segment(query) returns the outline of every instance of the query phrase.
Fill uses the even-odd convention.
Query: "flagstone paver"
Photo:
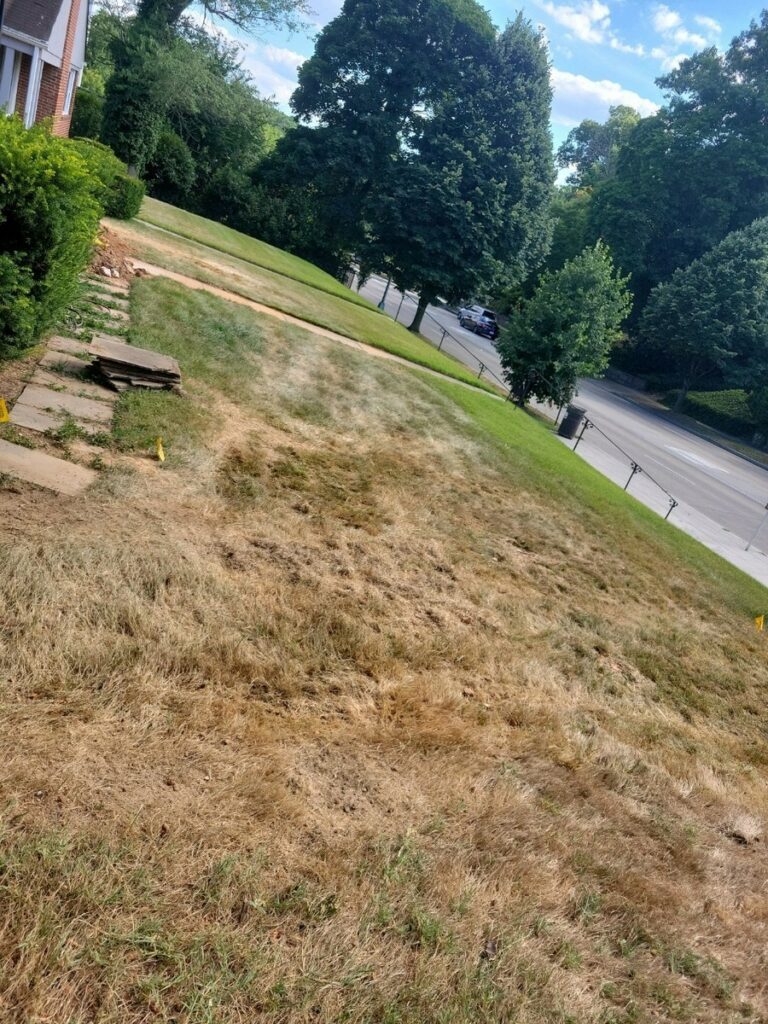
[[[30,380],[31,383],[54,390],[60,390],[70,394],[112,403],[119,397],[116,392],[97,383],[75,377],[59,375],[37,367]]]
[[[19,397],[14,408],[20,405],[30,407],[49,412],[61,412],[70,415],[78,421],[92,421],[102,423],[108,423],[112,419],[113,410],[108,404],[88,398],[84,398],[32,384],[28,384]]]
[[[87,343],[79,339],[58,335],[53,335],[48,342],[48,349],[53,351],[66,353],[82,357],[87,351],[88,346]]]
[[[97,474],[93,470],[53,456],[2,440],[0,440],[0,473],[6,473],[23,480],[68,495],[75,495],[80,493],[97,479]]]
[[[91,364],[90,362],[70,354],[52,350],[48,350],[43,356],[40,361],[39,365],[51,370],[69,374],[75,376],[81,376],[87,371]]]

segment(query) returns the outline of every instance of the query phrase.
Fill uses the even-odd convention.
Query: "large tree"
[[[768,71],[768,12],[764,11],[760,20],[735,39],[724,54],[711,47],[684,61],[678,69],[658,81],[669,97],[667,105],[654,116],[640,121],[619,153],[615,176],[604,184],[594,196],[591,213],[593,231],[609,243],[621,268],[630,273],[639,310],[654,286],[699,257],[729,233],[768,213]]]
[[[603,123],[588,119],[573,128],[557,152],[557,163],[562,168],[573,168],[568,183],[578,186],[593,185],[615,175],[620,151],[629,138],[633,129],[640,121],[640,114],[630,106],[619,105],[610,108],[608,119]]]
[[[303,125],[284,140],[259,178],[283,204],[301,203],[316,210],[317,226],[311,241],[325,239],[329,255],[326,266],[355,250],[367,265],[391,272],[399,286],[417,289],[422,297],[412,328],[417,330],[426,304],[438,294],[451,298],[468,295],[502,271],[519,279],[543,256],[547,237],[547,205],[553,177],[548,121],[551,98],[546,50],[541,37],[520,17],[498,37],[486,13],[471,0],[346,0],[341,13],[320,35],[314,56],[302,66],[292,105]]]
[[[108,80],[104,118],[99,117],[101,138],[146,179],[152,194],[214,218],[243,225],[251,202],[250,171],[274,145],[276,133],[282,133],[292,122],[259,96],[240,64],[239,47],[188,23],[159,31],[138,24],[133,16],[96,15],[98,30],[88,43]],[[114,66],[103,57],[106,52],[113,56]]]
[[[763,218],[742,230],[732,233],[700,259],[675,272],[669,281],[658,286],[652,293],[641,322],[642,335],[649,350],[662,352],[665,359],[672,361],[680,377],[678,404],[682,404],[691,385],[699,378],[718,373],[726,386],[753,388],[756,381],[763,380],[768,369],[768,218]]]
[[[544,274],[534,295],[514,313],[498,340],[497,346],[505,375],[518,402],[523,405],[530,397],[563,405],[573,397],[580,377],[600,375],[607,365],[611,349],[621,335],[621,325],[629,309],[630,300],[625,281],[615,270],[610,253],[603,243],[598,243],[569,261],[557,272]]]
[[[549,204],[553,180],[551,141],[548,128],[551,99],[547,53],[542,38],[521,15],[492,42],[486,65],[465,73],[466,92],[451,91],[424,122],[409,147],[400,148],[381,190],[375,192],[368,212],[371,245],[387,255],[394,278],[401,289],[411,288],[419,292],[419,304],[410,329],[418,331],[426,306],[439,295],[453,301],[500,284],[520,283],[542,259],[549,243]]]

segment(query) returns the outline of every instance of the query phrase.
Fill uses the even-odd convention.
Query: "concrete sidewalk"
[[[670,513],[669,522],[768,588],[768,557],[758,545],[768,546],[768,523],[755,544],[747,553],[744,541],[706,516],[682,502]],[[613,456],[589,443],[590,430],[587,430],[574,455],[581,458],[623,489],[631,470],[625,460]],[[641,473],[634,475],[627,492],[661,516],[666,516],[670,506],[669,499],[656,485]],[[575,442],[560,438],[561,442],[572,449]],[[540,407],[539,411],[554,418],[549,410]]]

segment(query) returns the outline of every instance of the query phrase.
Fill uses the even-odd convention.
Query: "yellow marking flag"
[[[161,436],[156,439],[156,449],[157,457],[160,462],[165,462],[165,454],[162,440]]]
[[[763,613],[762,615],[755,617],[755,625],[758,632],[763,632],[765,624],[765,616]]]
[[[10,418],[6,402],[3,398],[0,398],[0,423],[8,422]]]

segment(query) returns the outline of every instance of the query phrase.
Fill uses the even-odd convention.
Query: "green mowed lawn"
[[[129,243],[139,257],[147,261],[230,291],[393,354],[412,362],[496,394],[498,389],[477,378],[477,374],[366,303],[358,304],[275,271],[179,235],[172,235],[146,223],[107,221],[111,229]],[[220,226],[205,221],[213,228]]]
[[[139,219],[192,240],[329,293],[357,305],[379,312],[366,300],[321,269],[309,262],[258,239],[242,233],[227,226],[188,212],[147,196],[142,206]]]

